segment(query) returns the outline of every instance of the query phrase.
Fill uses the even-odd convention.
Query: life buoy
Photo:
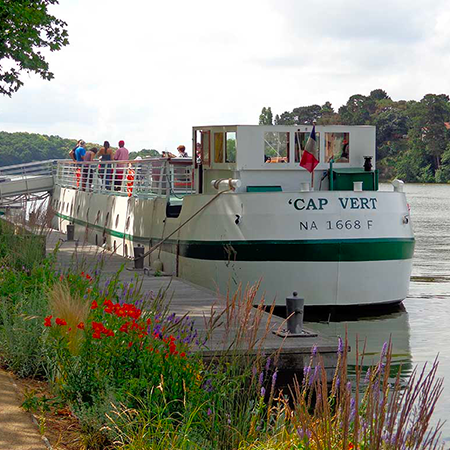
[[[78,189],[80,185],[81,175],[81,169],[82,168],[78,167],[75,172],[76,178],[76,186]]]
[[[127,194],[130,198],[132,195],[134,182],[135,176],[135,172],[134,168],[130,168],[128,169],[127,178]]]

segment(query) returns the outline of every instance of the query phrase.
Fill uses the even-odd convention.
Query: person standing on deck
[[[112,149],[108,141],[104,141],[103,147],[100,150],[97,155],[100,158],[99,173],[100,178],[104,179],[104,186],[107,190],[111,190],[112,169],[110,164],[105,164],[106,161],[112,161],[114,154]]]
[[[85,188],[87,183],[87,191],[90,191],[92,186],[93,172],[94,174],[95,166],[92,164],[85,164],[83,171],[83,189]],[[84,161],[87,162],[93,162],[94,158],[98,151],[96,147],[90,149],[85,153],[84,157]]]
[[[82,173],[81,164],[80,164],[83,160],[86,152],[85,147],[85,143],[81,138],[78,142],[78,146],[73,150],[73,154],[71,155],[74,161],[78,163],[75,167],[76,188],[78,189],[80,186],[80,182],[82,178]],[[84,186],[81,187],[84,188]]]
[[[187,158],[189,157],[187,153],[184,145],[180,145],[177,147],[178,153],[178,157],[181,158]]]
[[[129,157],[129,151],[125,148],[125,144],[123,140],[120,140],[118,144],[119,148],[116,152],[113,159],[116,161],[128,161]],[[124,167],[124,165],[122,164],[117,164],[115,180],[114,184],[115,186],[114,190],[115,189],[116,191],[120,190],[120,187],[122,183],[123,175],[123,169],[119,169],[119,167]]]

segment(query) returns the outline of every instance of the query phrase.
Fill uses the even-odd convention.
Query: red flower
[[[89,308],[93,310],[98,308],[98,304],[97,304],[96,300],[94,300],[91,305],[91,308]]]
[[[119,330],[120,331],[126,333],[128,333],[128,330],[129,322],[127,322],[121,326]]]
[[[77,328],[83,330],[85,327],[83,322],[80,322],[77,326]]]
[[[64,319],[56,318],[55,321],[56,325],[63,326],[67,325],[67,323]]]
[[[83,276],[84,278],[85,273],[83,272],[81,272],[81,276]]]
[[[148,318],[146,322],[148,326],[149,325],[151,324],[151,318]]]
[[[91,280],[92,279],[90,275],[88,274],[86,274],[86,278],[87,280]]]
[[[94,331],[93,335],[91,336],[95,339],[101,339],[101,335],[100,331]]]
[[[183,358],[187,355],[186,354],[185,352],[181,352],[180,355],[181,358]]]
[[[129,349],[133,344],[133,342],[129,342],[128,345]]]
[[[51,320],[53,316],[51,315],[50,315],[44,318],[44,326],[46,327],[50,327],[52,326],[51,321]]]

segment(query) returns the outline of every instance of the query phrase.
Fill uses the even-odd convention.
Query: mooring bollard
[[[287,332],[291,334],[301,334],[303,327],[304,303],[304,298],[299,298],[297,292],[294,292],[292,297],[286,297],[286,313],[288,318],[287,321]]]
[[[67,227],[67,241],[73,241],[74,239],[74,234],[75,228],[74,224],[68,224]]]
[[[145,248],[139,244],[134,248],[134,268],[140,270],[144,269],[144,260],[143,256],[145,251]]]

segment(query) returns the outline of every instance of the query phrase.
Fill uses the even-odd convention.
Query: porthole
[[[118,228],[119,220],[119,214],[117,214],[115,223],[115,227],[116,229]]]
[[[130,216],[128,216],[126,223],[126,230],[128,230],[130,225]]]
[[[110,215],[109,211],[106,216],[104,226],[107,227],[109,219],[109,213]]]

